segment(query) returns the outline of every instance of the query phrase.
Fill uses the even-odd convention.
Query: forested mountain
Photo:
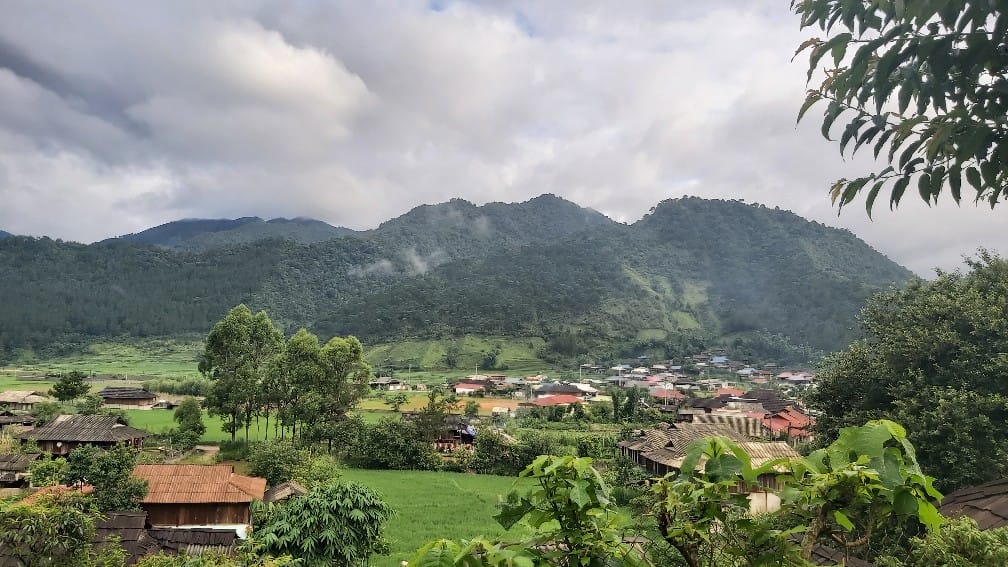
[[[205,331],[237,302],[264,309],[289,331],[305,325],[324,335],[354,333],[368,341],[469,333],[544,337],[556,354],[607,356],[650,347],[670,352],[706,341],[767,339],[827,350],[841,348],[855,336],[855,313],[868,295],[912,275],[847,232],[807,221],[789,212],[736,202],[686,198],[662,202],[637,223],[628,226],[548,194],[520,204],[493,203],[479,207],[462,200],[417,208],[372,230],[308,243],[275,238],[190,251],[182,244],[267,223],[260,220],[174,222],[131,237],[86,245],[20,237],[6,238],[0,244],[0,348],[9,357],[20,347],[51,348],[105,336],[143,336]]]
[[[268,220],[264,220],[258,217],[244,217],[237,219],[187,219],[163,224],[138,233],[121,236],[119,240],[146,243],[179,250],[198,251],[234,246],[271,238],[288,239],[301,243],[311,243],[323,241],[355,233],[350,229],[332,226],[321,221],[300,218],[292,219],[279,218]]]
[[[5,231],[1,230],[0,231],[0,239],[12,236],[11,234]]]

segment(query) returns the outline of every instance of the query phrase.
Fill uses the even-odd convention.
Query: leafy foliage
[[[204,435],[206,428],[202,418],[203,412],[198,400],[192,397],[187,397],[175,408],[173,415],[173,420],[179,424],[179,429],[183,431],[193,431],[199,436]]]
[[[256,528],[252,536],[265,552],[277,555],[290,555],[306,567],[336,566],[351,567],[366,565],[369,555],[386,552],[387,544],[384,535],[384,524],[394,513],[377,493],[362,485],[350,483],[330,483],[311,489],[306,495],[279,502],[265,504],[260,502],[253,503],[253,522]]]
[[[31,464],[29,469],[32,486],[39,487],[55,486],[61,483],[67,467],[67,459],[60,457],[55,459],[49,458],[38,459]]]
[[[1008,528],[1003,527],[984,530],[978,529],[975,521],[970,518],[959,518],[950,520],[943,524],[941,530],[929,532],[922,537],[914,538],[911,543],[909,553],[898,557],[890,556],[880,558],[874,563],[880,567],[930,567],[936,565],[955,567],[992,566],[1008,564]]]
[[[269,486],[273,486],[293,478],[298,467],[307,460],[308,454],[306,450],[301,450],[294,446],[292,442],[284,440],[273,440],[252,445],[249,455],[250,475],[266,478]]]
[[[131,477],[138,456],[133,449],[120,443],[105,451],[86,445],[74,449],[67,458],[67,466],[62,480],[67,484],[89,484],[94,487],[93,498],[98,510],[104,512],[116,510],[138,510],[140,502],[147,493],[147,481]]]
[[[841,154],[849,147],[852,154],[872,143],[874,157],[884,156],[889,165],[880,171],[851,180],[842,179],[833,184],[831,195],[841,208],[865,192],[868,214],[883,187],[890,191],[890,206],[895,206],[912,183],[924,201],[932,204],[947,184],[953,200],[959,203],[964,185],[975,190],[975,201],[986,200],[992,207],[1008,194],[1008,123],[1004,119],[1008,103],[1008,6],[1002,1],[957,0],[938,2],[912,2],[821,0],[792,0],[791,7],[801,18],[801,27],[817,27],[828,36],[804,41],[798,51],[809,49],[809,80],[820,67],[825,75],[820,87],[810,90],[798,118],[818,102],[826,103],[821,133],[829,139],[833,125],[842,117],[847,122],[839,139]]]
[[[0,547],[5,557],[19,565],[28,565],[44,567],[95,567],[91,543],[94,532],[94,517],[89,498],[71,493],[45,497],[32,505],[5,504],[0,507]]]
[[[932,282],[916,281],[902,289],[888,291],[868,301],[861,315],[866,338],[851,345],[847,350],[829,358],[819,373],[818,387],[806,398],[811,407],[824,413],[815,424],[821,438],[835,439],[841,428],[884,417],[906,425],[909,440],[918,448],[922,468],[936,473],[939,487],[946,490],[996,479],[1008,474],[1008,457],[1005,447],[1008,436],[1008,386],[1002,378],[1008,371],[1008,290],[1008,261],[982,251],[977,259],[969,261],[969,273],[942,273]]]
[[[376,423],[366,426],[351,458],[364,468],[404,470],[434,470],[438,467],[440,460],[433,452],[433,445],[415,423],[393,418],[384,418]]]

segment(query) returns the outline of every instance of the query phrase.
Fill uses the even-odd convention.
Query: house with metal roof
[[[253,500],[263,500],[266,489],[267,479],[236,474],[231,464],[207,465],[175,464],[137,464],[132,476],[147,481],[148,491],[141,503],[141,508],[148,513],[149,523],[154,526],[226,526],[237,527],[249,525],[251,520],[250,505]]]

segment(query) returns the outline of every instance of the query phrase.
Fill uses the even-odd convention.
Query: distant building
[[[126,408],[147,407],[153,406],[157,398],[155,394],[141,388],[131,387],[107,387],[96,393],[102,398],[105,405],[112,407]]]

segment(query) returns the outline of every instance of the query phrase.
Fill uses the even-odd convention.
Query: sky
[[[747,0],[604,2],[531,1],[207,2],[5,2],[0,27],[0,229],[15,233],[90,242],[183,218],[308,217],[356,229],[371,228],[418,205],[460,197],[477,203],[521,201],[550,192],[625,222],[635,222],[660,200],[687,195],[744,200],[788,209],[811,220],[849,229],[889,257],[928,278],[936,267],[952,271],[980,247],[1008,254],[1003,210],[943,200],[930,208],[909,194],[894,213],[879,205],[870,221],[859,201],[838,215],[827,194],[833,180],[868,173],[875,165],[868,157],[841,158],[837,145],[822,138],[814,110],[799,126],[794,122],[805,93],[805,59],[790,60],[797,46],[808,36],[783,0]]]

